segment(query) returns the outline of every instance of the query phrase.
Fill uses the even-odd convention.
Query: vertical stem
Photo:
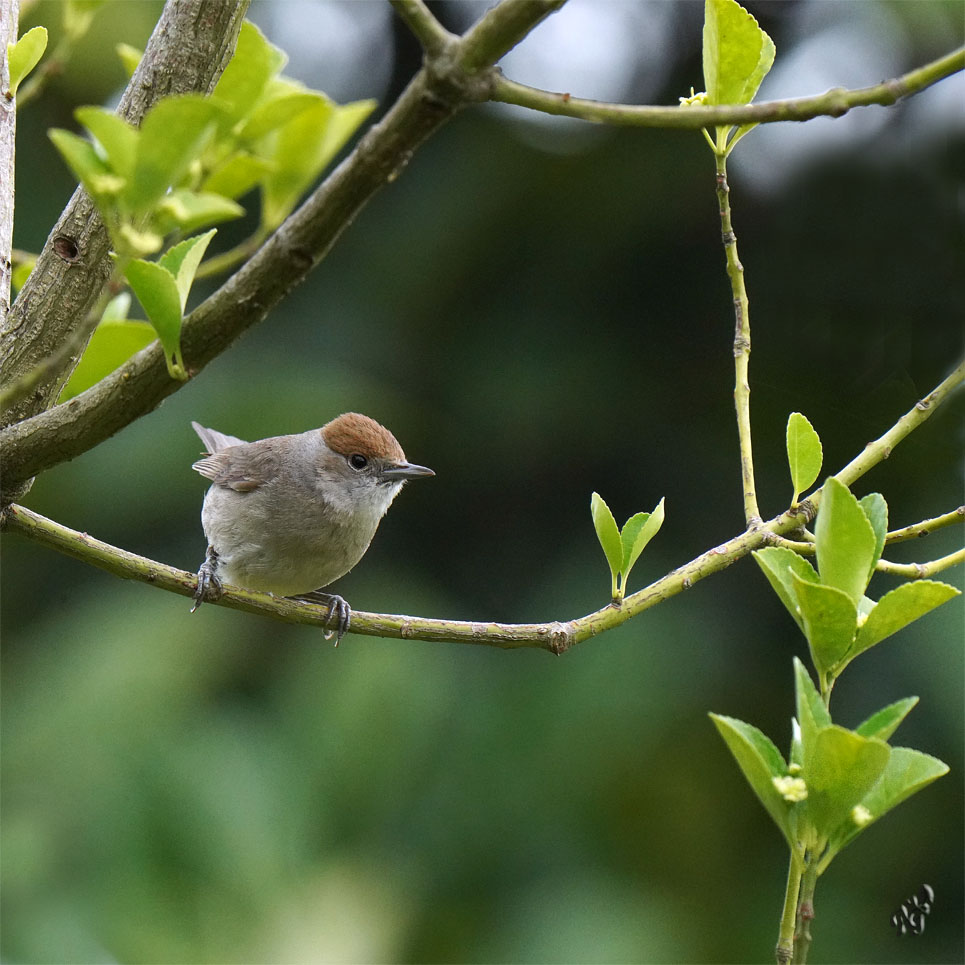
[[[0,270],[0,326],[5,320],[10,307],[12,260],[12,246],[14,211],[14,170],[16,111],[16,98],[6,98],[9,87],[9,67],[6,53],[8,44],[17,41],[19,5],[19,0],[0,0],[0,186]]]
[[[777,965],[789,965],[793,956],[798,899],[802,875],[802,867],[796,851],[792,847],[791,852],[783,909],[781,918],[778,943],[776,947],[775,954]]]
[[[734,355],[735,359],[735,384],[734,395],[739,439],[745,520],[748,528],[754,528],[762,522],[758,506],[754,474],[751,437],[748,370],[751,345],[748,300],[744,283],[743,268],[738,256],[736,235],[732,225],[726,169],[726,151],[717,151],[716,156],[716,187],[727,271],[731,285],[735,315]]]
[[[812,850],[803,877],[797,914],[796,931],[794,942],[794,952],[792,960],[793,965],[806,965],[811,942],[810,924],[814,917],[814,907],[813,903],[819,864],[816,853]]]

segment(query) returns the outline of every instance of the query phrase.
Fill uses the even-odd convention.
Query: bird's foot
[[[337,594],[330,594],[318,589],[305,594],[301,594],[294,598],[317,604],[327,605],[329,609],[327,628],[324,635],[326,640],[331,639],[334,635],[336,648],[344,634],[349,630],[351,622],[351,608],[344,598]]]
[[[221,598],[224,592],[222,583],[217,574],[218,554],[210,545],[207,550],[205,559],[198,571],[197,578],[197,587],[193,597],[194,605],[190,612],[195,612],[204,601],[209,600],[213,602]]]

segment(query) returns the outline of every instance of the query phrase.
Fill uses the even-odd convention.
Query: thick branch
[[[182,333],[182,352],[192,377],[249,327],[262,320],[290,289],[302,281],[376,192],[396,178],[417,147],[463,105],[485,94],[448,54],[419,71],[385,117],[364,136],[352,153],[278,230],[243,268],[187,318]],[[0,447],[4,451],[3,484],[5,502],[17,497],[17,487],[37,473],[83,453],[149,411],[186,383],[170,379],[159,344],[154,343],[86,392],[65,403],[10,427],[0,432]],[[532,26],[558,5],[558,0],[520,3],[512,0],[513,18],[509,18],[500,37],[485,23],[502,9],[503,4],[488,13],[469,33],[454,44],[455,51],[469,52],[471,62],[479,59],[478,45],[483,43],[488,57],[499,57],[519,40],[522,10],[527,12]]]
[[[77,190],[50,234],[36,266],[14,304],[0,333],[0,382],[12,384],[55,353],[89,311],[110,273],[108,236],[92,202],[82,189]],[[133,123],[138,124],[148,108],[163,96],[193,91],[210,92],[230,57],[250,0],[168,0],[140,64],[127,87],[117,113]],[[37,385],[32,393],[1,416],[5,426],[48,409],[80,357],[83,345]]]
[[[889,106],[901,99],[916,93],[965,68],[965,46],[913,71],[898,78],[869,87],[851,90],[836,87],[820,95],[739,106],[643,106],[606,103],[532,88],[500,76],[494,79],[491,99],[551,114],[573,117],[593,122],[632,126],[697,130],[708,127],[789,121],[806,121],[819,116],[840,117],[854,107],[874,105]]]

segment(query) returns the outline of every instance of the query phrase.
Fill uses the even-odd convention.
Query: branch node
[[[843,88],[838,87],[828,91],[827,96],[830,103],[828,112],[831,117],[840,117],[847,113],[850,109],[850,105],[848,101],[848,92]]]
[[[569,649],[573,642],[573,634],[571,624],[555,622],[539,628],[538,635],[545,643],[546,648],[551,652],[557,655],[561,655]]]
[[[810,500],[806,499],[800,502],[794,511],[795,515],[804,515],[804,519],[803,526],[805,527],[811,524],[817,516],[817,509]]]

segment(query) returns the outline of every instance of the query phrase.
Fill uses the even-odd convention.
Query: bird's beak
[[[434,471],[426,467],[405,462],[385,466],[380,473],[383,480],[392,481],[399,481],[426,476],[435,476]]]

